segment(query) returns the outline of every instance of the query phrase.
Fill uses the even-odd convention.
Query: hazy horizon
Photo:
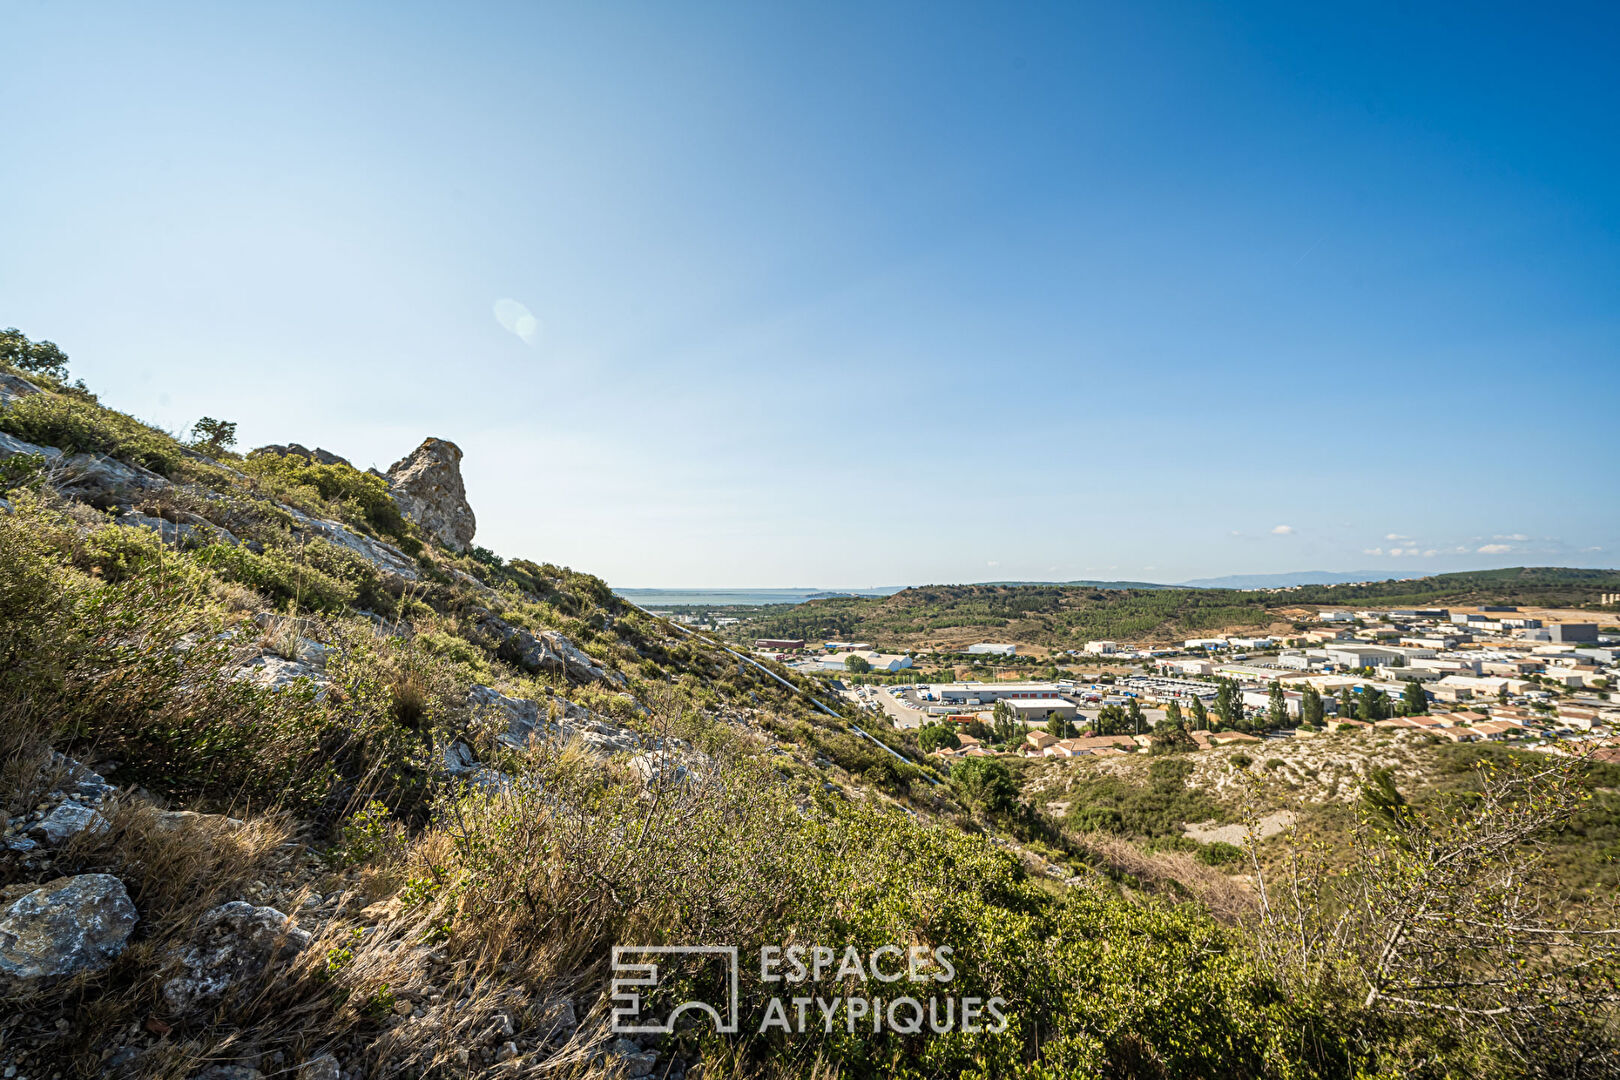
[[[203,414],[239,421],[242,447],[297,441],[384,468],[431,434],[458,442],[481,545],[630,582],[1185,580],[1304,567],[1385,573],[1615,562],[1620,526],[1610,449],[1620,385],[1620,70],[1608,54],[1620,8],[1519,13],[1459,5],[1372,5],[1345,12],[1276,6],[851,4],[775,7],[473,4],[433,8],[86,4],[10,6],[0,95],[19,162],[0,181],[9,227],[0,266],[0,324],[58,342],[108,404],[182,432]]]
[[[1432,576],[1456,571],[1405,570],[1401,571],[1336,571],[1313,569],[1290,571],[1263,571],[1239,574],[1216,574],[1174,581],[1152,581],[1145,579],[987,579],[977,579],[970,581],[922,581],[861,585],[687,585],[623,585],[612,582],[607,583],[617,592],[762,592],[766,591],[855,592],[896,591],[907,588],[936,585],[1028,584],[1032,585],[1063,584],[1074,580],[1127,581],[1140,580],[1148,584],[1168,586],[1187,586],[1233,578],[1286,578],[1326,575],[1345,578],[1352,581],[1401,580]],[[1569,569],[1614,570],[1618,567],[1593,566],[1565,567]],[[1508,564],[1475,568],[1483,570],[1512,568],[1521,564]]]

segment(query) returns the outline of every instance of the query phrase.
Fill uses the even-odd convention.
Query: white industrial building
[[[1077,706],[1072,702],[1060,697],[1043,697],[1026,699],[1007,699],[1006,703],[1012,711],[1015,718],[1022,721],[1042,720],[1055,715],[1066,719],[1073,719],[1078,711]]]
[[[962,704],[976,701],[981,704],[991,704],[1000,700],[1030,700],[1061,697],[1061,689],[1052,683],[1016,683],[965,682],[939,685],[932,687],[943,704]]]
[[[987,654],[1011,656],[1016,654],[1016,644],[986,643],[977,643],[968,646],[967,653],[972,654]]]
[[[1378,646],[1356,644],[1341,642],[1327,646],[1324,650],[1327,661],[1338,666],[1354,668],[1375,667],[1382,665],[1398,665],[1405,662],[1405,656],[1397,650]]]

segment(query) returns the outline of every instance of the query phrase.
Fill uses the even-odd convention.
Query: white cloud
[[[1375,547],[1363,549],[1363,554],[1374,556],[1381,556],[1385,553],[1382,548]]]
[[[1295,531],[1293,526],[1284,524],[1279,524],[1271,529],[1272,535],[1291,535]]]
[[[1406,553],[1405,549],[1398,547],[1393,547],[1389,549],[1388,555],[1393,556],[1400,556]]]
[[[496,301],[493,309],[496,320],[504,328],[528,344],[533,345],[539,336],[540,326],[538,319],[521,303],[510,298],[503,298]]]
[[[1501,541],[1526,542],[1529,538],[1526,534],[1516,533],[1515,534],[1497,535],[1492,538],[1496,540]]]
[[[1388,541],[1402,541],[1410,539],[1410,538],[1402,534],[1392,533],[1387,533],[1384,539]]]
[[[1482,545],[1476,549],[1476,553],[1483,554],[1505,554],[1512,550],[1511,545],[1496,543]]]
[[[997,567],[1001,564],[996,560],[987,561],[986,566],[992,568]]]
[[[1424,557],[1433,557],[1438,554],[1438,550],[1431,548],[1423,551]]]

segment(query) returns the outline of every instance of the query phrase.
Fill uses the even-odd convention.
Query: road
[[[920,728],[928,716],[921,710],[912,709],[902,704],[884,688],[873,687],[873,693],[880,706],[896,728],[904,730]]]

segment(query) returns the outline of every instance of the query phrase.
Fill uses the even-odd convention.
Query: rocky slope
[[[219,773],[266,763],[265,750],[210,761],[207,738],[253,741],[242,728],[188,742],[173,731],[135,733],[104,717],[74,731],[30,720],[0,745],[9,761],[0,884],[0,1065],[8,1076],[49,1075],[67,1063],[113,1075],[357,1077],[391,1058],[374,1034],[306,1045],[310,1029],[273,1047],[237,1042],[217,1024],[256,996],[309,992],[355,935],[406,935],[376,867],[344,847],[368,812],[421,818],[434,798],[523,791],[531,759],[564,756],[653,792],[697,789],[721,771],[709,750],[740,745],[775,756],[777,778],[801,803],[859,778],[874,754],[901,763],[786,684],[621,603],[598,580],[553,566],[467,557],[475,531],[454,442],[430,437],[383,475],[361,473],[338,453],[291,444],[263,447],[244,458],[195,451],[106,409],[84,391],[7,372],[0,376],[0,566],[14,583],[42,573],[56,590],[94,592],[100,583],[179,572],[191,589],[120,617],[139,626],[122,646],[184,658],[148,708],[184,713],[255,695],[246,723],[322,725],[327,733],[273,779]],[[603,1034],[600,1014],[583,1034],[570,997],[537,1003],[442,972],[445,961],[427,953],[419,971],[395,979],[387,1016],[356,1015],[382,1032],[437,1016],[460,1034],[423,1052],[462,1071],[572,1059],[636,1074],[682,1075],[682,1059]],[[76,979],[117,982],[132,1022],[121,1026],[72,1020]],[[57,690],[54,665],[36,681],[18,667],[1,706],[13,713]],[[150,878],[154,863],[220,868],[183,899]],[[131,657],[100,657],[92,679],[121,678]],[[380,693],[368,735],[357,735],[356,703]],[[213,726],[188,714],[180,725]]]
[[[1022,795],[1004,766],[971,758],[947,773],[924,760],[912,735],[871,730],[798,675],[759,663],[626,604],[588,573],[478,549],[455,444],[431,438],[385,474],[360,471],[334,451],[281,444],[243,455],[185,443],[104,406],[83,386],[0,368],[0,1074],[5,1078],[100,1076],[207,1080],[574,1076],[1270,1076],[1487,1075],[1510,1059],[1440,1023],[1366,1009],[1361,997],[1290,976],[1239,926],[1253,912],[1250,895],[1217,868],[1084,839]],[[636,943],[837,944],[857,951],[948,943],[957,951],[956,996],[1005,1001],[1007,1030],[924,1035],[854,1024],[793,1034],[684,1025],[666,1035],[619,1036],[610,1026],[613,947]],[[1165,820],[1190,767],[1159,777],[1135,811]],[[755,1017],[776,989],[743,970],[742,1009]],[[863,989],[843,975],[822,995],[847,999]],[[1036,780],[1029,790],[1044,803],[1070,794]],[[1315,759],[1276,770],[1304,785]],[[722,983],[693,975],[691,993],[720,992]],[[1585,1023],[1544,1029],[1590,1035]]]

